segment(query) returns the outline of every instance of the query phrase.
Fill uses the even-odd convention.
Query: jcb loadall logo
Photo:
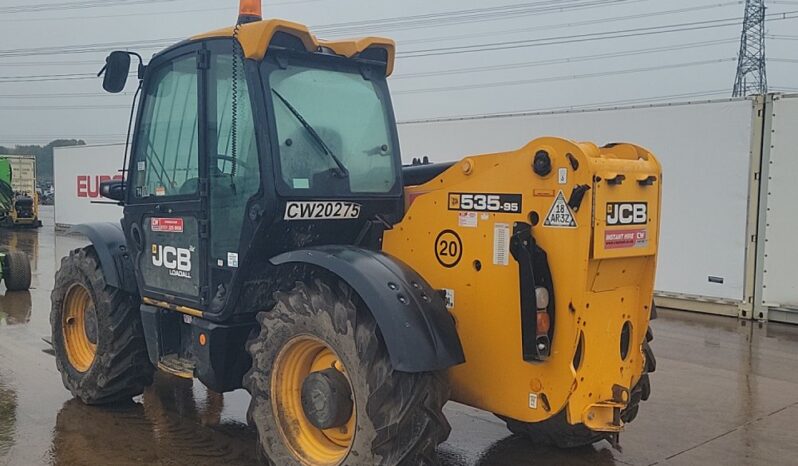
[[[167,268],[170,276],[182,278],[191,279],[191,271],[192,265],[191,258],[194,248],[192,245],[188,249],[152,244],[152,262],[154,266]]]
[[[606,223],[608,226],[629,225],[644,225],[648,223],[647,203],[642,202],[636,203],[607,203],[607,210]]]

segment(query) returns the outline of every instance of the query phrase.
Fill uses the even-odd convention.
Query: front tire
[[[448,400],[448,386],[442,373],[407,373],[394,370],[375,321],[366,307],[347,285],[336,281],[334,288],[318,279],[310,283],[298,283],[291,292],[276,294],[276,304],[271,311],[258,314],[261,330],[247,345],[254,362],[243,383],[252,396],[248,417],[258,430],[260,452],[271,465],[432,465],[438,463],[435,448],[449,436],[450,427],[441,409]],[[337,379],[339,389],[331,391],[335,396],[312,400],[318,402],[308,412],[302,396],[310,380],[318,381],[322,374],[325,380]],[[315,414],[321,412],[324,419],[339,419],[321,427]]]
[[[96,405],[124,401],[143,393],[144,388],[152,384],[154,369],[148,357],[140,314],[138,298],[119,289],[108,286],[93,247],[73,251],[63,260],[55,279],[55,286],[51,296],[52,305],[51,314],[52,341],[58,370],[61,374],[64,385],[73,395],[87,404]]]
[[[30,262],[28,257],[25,253],[13,251],[5,254],[3,266],[3,272],[6,288],[10,292],[20,291],[26,291],[30,289],[32,277]]]

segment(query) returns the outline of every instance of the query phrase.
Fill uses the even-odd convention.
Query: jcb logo
[[[152,262],[155,267],[163,267],[169,270],[169,275],[184,278],[191,278],[190,272],[192,267],[191,258],[193,247],[187,249],[170,246],[165,246],[152,244]]]
[[[640,203],[608,203],[606,221],[607,225],[643,225],[648,223],[647,203],[642,202]]]

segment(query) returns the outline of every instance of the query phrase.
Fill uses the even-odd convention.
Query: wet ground
[[[658,362],[651,399],[643,404],[640,415],[621,437],[619,450],[605,443],[573,451],[536,448],[509,434],[504,425],[492,416],[454,403],[446,407],[454,431],[439,451],[443,465],[555,465],[670,464],[777,465],[798,463],[798,327],[742,322],[732,319],[662,310],[654,326],[656,337],[654,347]],[[7,293],[0,284],[0,465],[112,465],[135,464],[178,465],[234,465],[255,463],[255,432],[246,426],[245,414],[249,396],[242,391],[221,395],[208,392],[198,383],[161,375],[146,393],[128,405],[102,409],[83,406],[64,390],[53,359],[41,337],[49,336],[49,297],[57,261],[72,248],[82,245],[81,240],[52,233],[52,210],[45,210],[45,227],[37,232],[0,230],[0,247],[12,247],[27,252],[33,260],[33,290],[29,293]]]

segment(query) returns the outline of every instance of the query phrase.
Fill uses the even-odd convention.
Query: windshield
[[[275,115],[282,178],[289,187],[301,191],[325,192],[325,186],[331,183],[346,183],[351,193],[389,193],[398,179],[395,172],[392,124],[386,100],[381,98],[384,91],[372,81],[365,79],[361,73],[290,65],[285,68],[274,69],[269,76]]]

